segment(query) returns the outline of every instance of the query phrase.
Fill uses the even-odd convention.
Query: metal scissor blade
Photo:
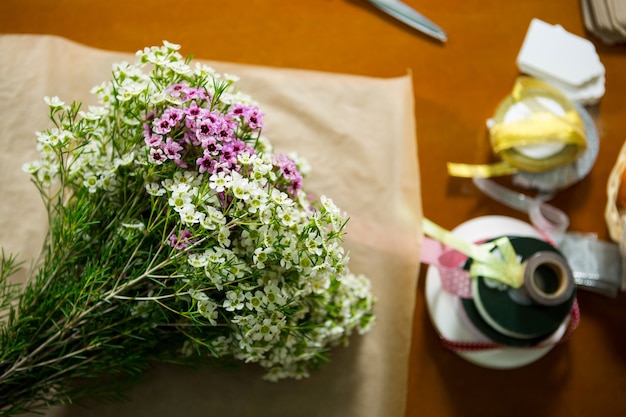
[[[398,0],[367,0],[372,4],[384,12],[410,26],[418,30],[443,42],[447,41],[447,34],[437,25],[409,6]]]

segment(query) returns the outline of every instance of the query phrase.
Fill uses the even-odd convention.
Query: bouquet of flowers
[[[41,159],[24,165],[41,195],[48,213],[49,230],[42,254],[26,286],[18,286],[9,279],[18,267],[13,256],[2,253],[0,273],[0,415],[9,415],[76,400],[90,394],[114,399],[123,392],[121,381],[141,374],[153,360],[181,363],[235,360],[260,364],[270,381],[287,377],[302,378],[324,362],[330,347],[346,343],[352,332],[368,332],[374,320],[372,295],[367,277],[351,273],[341,242],[347,218],[328,197],[313,198],[303,190],[303,177],[308,169],[305,161],[295,155],[276,154],[263,134],[264,115],[254,101],[236,88],[237,77],[216,73],[212,68],[179,55],[179,46],[167,43],[137,52],[137,62],[114,64],[111,81],[93,88],[99,105],[82,108],[80,103],[66,104],[56,97],[46,99],[54,126],[36,135]]]

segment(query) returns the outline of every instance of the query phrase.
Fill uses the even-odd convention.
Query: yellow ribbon
[[[489,177],[513,174],[519,170],[530,172],[543,172],[566,165],[578,159],[587,147],[584,124],[574,104],[557,89],[539,80],[530,77],[522,76],[516,80],[512,93],[501,102],[496,111],[490,131],[490,141],[493,152],[504,161],[500,163],[476,165],[469,164],[447,163],[449,175],[460,177]],[[549,142],[564,144],[563,149],[555,155],[545,158],[532,158],[517,150],[520,146],[544,144]],[[524,119],[505,122],[504,117],[513,105],[522,102],[531,109],[531,114]],[[564,111],[563,115],[556,114],[544,107],[538,99],[541,97],[552,100],[558,104]]]
[[[509,239],[505,237],[498,238],[486,243],[478,245],[468,242],[455,235],[429,220],[424,217],[422,226],[424,234],[442,243],[447,246],[460,252],[467,256],[473,260],[469,270],[470,277],[475,278],[480,276],[493,279],[515,288],[521,287],[523,283],[524,266],[521,264]],[[497,248],[501,256],[501,258],[492,251]]]

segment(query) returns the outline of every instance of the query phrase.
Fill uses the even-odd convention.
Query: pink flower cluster
[[[149,149],[149,159],[151,163],[160,164],[172,161],[182,168],[195,168],[198,172],[211,174],[239,170],[237,156],[246,150],[251,156],[255,149],[247,144],[245,140],[256,138],[263,126],[263,115],[255,105],[233,104],[224,111],[211,109],[211,97],[204,88],[197,88],[182,84],[177,84],[166,90],[169,95],[183,103],[178,106],[169,106],[159,115],[152,115],[144,125],[144,140]]]
[[[295,196],[302,186],[303,178],[296,165],[294,160],[283,154],[273,155],[272,164],[278,168],[282,177],[288,181],[285,187],[287,192]]]
[[[222,172],[241,171],[238,160],[238,155],[245,151],[252,156],[255,152],[255,148],[247,143],[255,143],[263,127],[263,115],[256,106],[236,103],[218,108],[211,108],[215,101],[204,88],[191,87],[183,82],[172,86],[165,92],[182,104],[166,106],[160,113],[153,113],[146,120],[144,127],[144,141],[148,148],[150,163],[161,165],[171,161],[183,169],[194,169],[201,174],[211,175]],[[272,163],[278,174],[278,182],[274,185],[294,196],[302,187],[302,176],[293,160],[285,155],[273,155]]]

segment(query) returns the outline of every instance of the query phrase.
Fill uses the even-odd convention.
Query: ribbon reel
[[[484,178],[514,174],[518,172],[538,173],[550,171],[567,165],[579,159],[585,152],[587,148],[586,126],[581,117],[579,108],[560,91],[544,82],[528,76],[521,76],[516,79],[512,92],[498,106],[494,116],[488,123],[491,148],[494,153],[501,158],[502,162],[491,164],[479,164],[447,163],[448,173],[453,176],[470,178],[479,177]]]
[[[576,299],[576,287],[572,271],[565,257],[550,243],[533,237],[519,236],[499,236],[484,242],[472,243],[459,237],[424,218],[423,224],[424,238],[422,245],[422,262],[438,269],[442,290],[459,298],[460,314],[467,316],[474,327],[493,343],[476,343],[443,339],[444,345],[455,350],[480,350],[506,347],[545,347],[544,341],[552,336],[569,320],[569,335],[577,326],[579,314]]]

